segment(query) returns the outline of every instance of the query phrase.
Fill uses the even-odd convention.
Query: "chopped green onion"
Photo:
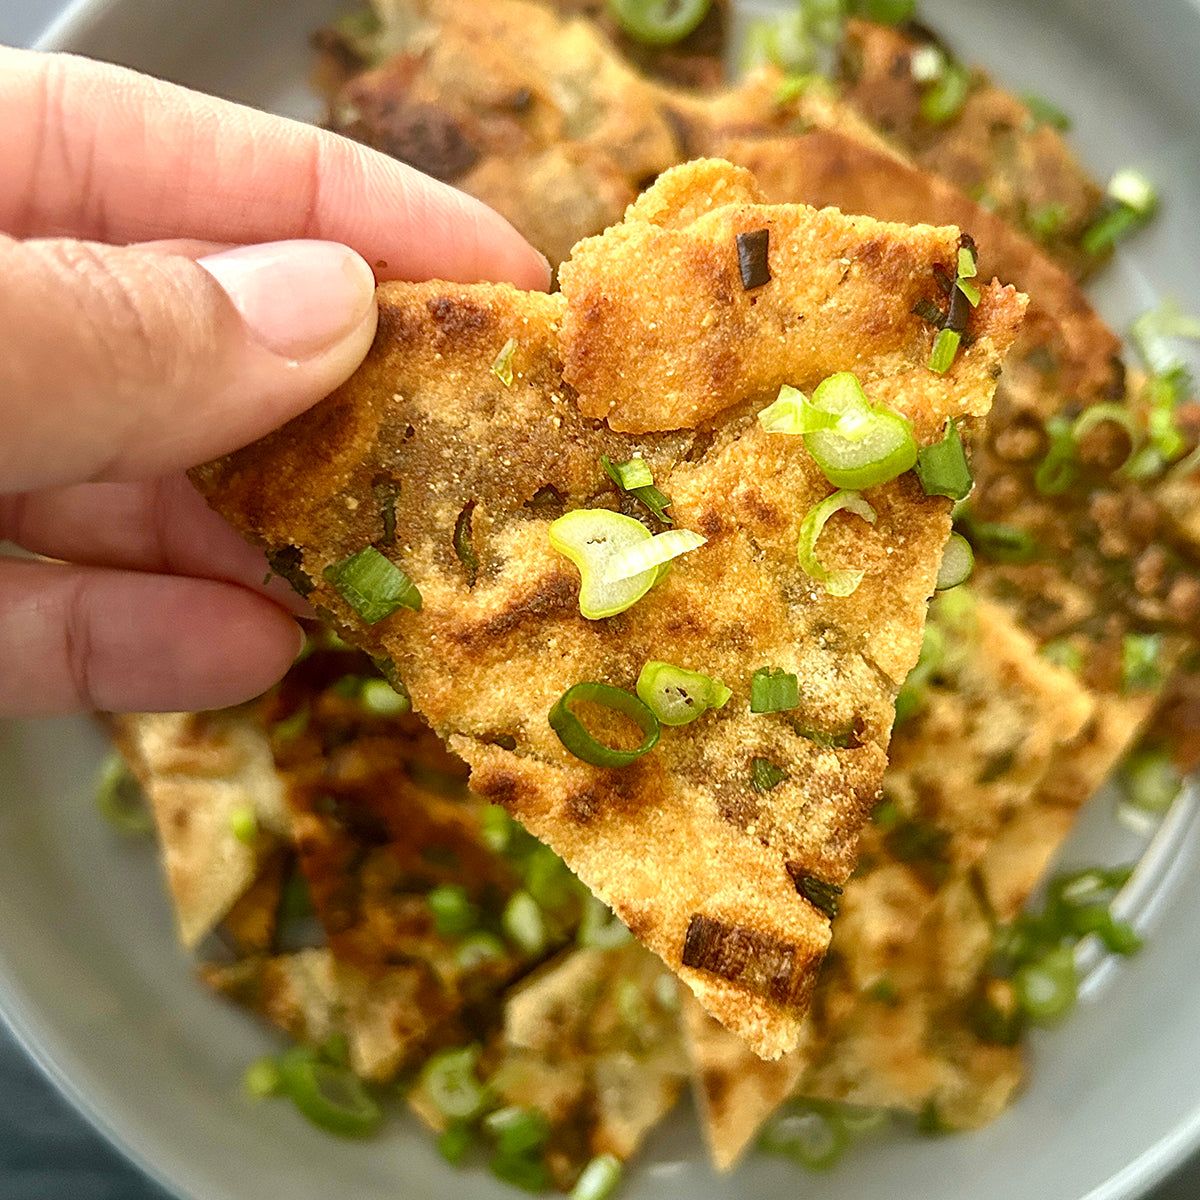
[[[280,1061],[282,1090],[304,1116],[324,1130],[347,1137],[363,1137],[375,1132],[382,1120],[382,1109],[358,1077],[347,1068],[322,1061],[310,1048],[300,1047],[285,1054]]]
[[[847,1131],[830,1106],[820,1105],[799,1101],[771,1119],[764,1128],[759,1140],[759,1147],[768,1153],[781,1154],[793,1159],[801,1165],[814,1170],[827,1170],[838,1162],[848,1147],[849,1139]]]
[[[996,562],[1017,564],[1032,561],[1038,554],[1037,543],[1029,532],[1016,526],[1003,523],[979,521],[964,514],[962,518],[963,532],[976,552]]]
[[[495,853],[503,853],[508,849],[518,827],[516,823],[502,807],[493,804],[485,807],[480,814],[480,836],[485,845]]]
[[[1053,664],[1070,670],[1075,673],[1079,673],[1083,669],[1084,661],[1082,652],[1068,637],[1064,636],[1046,643],[1039,651],[1040,655]]]
[[[927,495],[945,496],[957,501],[965,499],[972,489],[973,479],[967,461],[960,434],[954,419],[949,419],[942,440],[919,450],[915,470],[923,489]]]
[[[936,335],[928,364],[929,369],[940,374],[945,374],[953,364],[958,351],[961,340],[961,334],[954,330],[947,328],[942,328]]]
[[[653,659],[642,667],[636,686],[637,695],[650,709],[661,724],[672,726],[684,725],[696,719],[709,709],[720,709],[728,700],[732,693],[721,681],[703,674]]]
[[[915,49],[910,57],[910,74],[916,83],[927,84],[935,82],[940,76],[945,68],[946,60],[942,51],[936,45],[926,44]]]
[[[653,476],[649,467],[641,457],[636,457],[625,462],[613,464],[606,455],[601,457],[606,471],[623,490],[631,492],[640,487],[653,484]]]
[[[409,576],[373,546],[369,545],[356,554],[325,569],[324,576],[367,624],[375,624],[404,607],[419,611],[422,605],[421,595]]]
[[[1129,633],[1122,640],[1122,691],[1144,690],[1156,688],[1162,681],[1162,672],[1160,663],[1163,637],[1159,634],[1147,634]]]
[[[769,229],[763,228],[737,233],[735,240],[740,276],[744,290],[751,290],[765,285],[771,278],[768,262],[769,238]]]
[[[586,680],[573,686],[556,702],[549,715],[549,722],[564,746],[570,753],[594,766],[609,767],[625,766],[655,747],[660,737],[659,722],[648,706],[636,696],[613,686]],[[594,739],[570,707],[576,703],[589,703],[612,710],[634,722],[643,733],[643,742],[634,750],[623,750],[607,746]]]
[[[857,378],[852,373],[844,372],[827,378],[815,389],[810,406],[836,419],[832,427],[814,429],[803,434],[805,446],[829,481],[836,487],[858,489],[887,482],[913,467],[917,459],[918,448],[908,421],[884,405],[870,405]]]
[[[711,0],[607,0],[608,8],[626,32],[639,41],[652,46],[665,46],[680,41],[694,31],[704,19],[711,5]]]
[[[1032,122],[1036,125],[1043,125],[1062,132],[1069,130],[1071,122],[1067,114],[1060,108],[1045,98],[1033,93],[1026,92],[1020,94],[1019,98],[1029,111]]]
[[[1056,913],[1064,906],[1069,908],[1111,901],[1119,890],[1127,884],[1132,875],[1132,867],[1124,865],[1110,868],[1095,866],[1067,872],[1056,877],[1047,887],[1047,913]]]
[[[818,64],[818,47],[803,10],[799,8],[793,11],[774,16],[757,18],[748,23],[742,40],[740,66],[744,73],[764,63],[770,63],[787,73],[794,75],[812,71]]]
[[[1051,202],[1027,211],[1025,218],[1025,225],[1033,236],[1043,242],[1053,239],[1061,230],[1068,217],[1067,209],[1062,203]]]
[[[559,856],[548,846],[537,844],[529,852],[522,867],[522,871],[525,888],[542,908],[550,912],[560,912],[573,905],[585,892],[584,887]]]
[[[112,752],[103,762],[98,773],[96,787],[96,802],[99,813],[115,829],[124,834],[141,836],[154,830],[154,819],[147,805],[145,794],[119,754]]]
[[[978,285],[969,279],[959,278],[956,283],[956,287],[967,299],[970,304],[975,308],[980,303],[981,297],[981,291]]]
[[[270,736],[278,742],[285,743],[294,741],[304,734],[311,718],[311,711],[307,704],[297,709],[286,717],[275,722],[270,729]]]
[[[964,280],[974,279],[977,275],[977,257],[974,248],[970,245],[961,245],[958,251],[957,258],[957,277],[959,284]]]
[[[835,427],[839,421],[836,414],[816,408],[801,391],[787,384],[781,386],[777,399],[758,413],[758,420],[762,429],[767,432],[797,435]],[[861,407],[865,411],[869,407],[863,394]]]
[[[622,612],[641,598],[658,579],[657,567],[651,567],[632,577],[616,582],[607,579],[607,570],[613,558],[625,549],[651,541],[653,534],[634,518],[604,509],[580,509],[565,514],[550,525],[548,535],[552,546],[571,560],[580,571],[581,579],[579,602],[581,614],[588,619],[599,620]]]
[[[601,462],[604,470],[617,486],[643,503],[661,523],[671,525],[673,520],[664,511],[671,503],[671,498],[654,486],[652,473],[644,460],[638,457],[623,463],[614,464],[606,454],[601,454]]]
[[[465,888],[457,884],[443,884],[432,889],[427,895],[426,902],[433,916],[436,931],[443,936],[461,935],[473,930],[479,925],[480,915],[478,907],[471,901]]]
[[[475,1073],[480,1051],[478,1044],[464,1047],[442,1050],[430,1057],[422,1069],[419,1082],[430,1101],[441,1115],[452,1121],[470,1121],[479,1115],[488,1104],[488,1092]]]
[[[460,1165],[472,1145],[473,1135],[470,1125],[460,1122],[451,1123],[437,1138],[436,1145],[439,1153],[445,1161],[452,1165]]]
[[[830,571],[822,565],[817,556],[817,543],[827,521],[838,511],[846,510],[873,524],[876,518],[875,510],[855,491],[841,489],[814,505],[803,519],[799,534],[798,555],[802,568],[831,595],[841,597],[849,596],[857,589],[865,574],[864,570],[844,568]]]
[[[1066,923],[1070,932],[1080,938],[1093,934],[1099,937],[1109,952],[1129,956],[1141,949],[1143,940],[1128,922],[1114,918],[1106,904],[1077,905],[1068,910]]]
[[[820,879],[814,876],[800,874],[793,877],[797,892],[831,920],[837,916],[839,909],[839,899],[844,889],[840,886]]]
[[[766,713],[791,710],[799,705],[799,686],[797,676],[780,668],[763,667],[754,671],[751,684],[750,712],[755,713]]]
[[[1070,1011],[1076,1001],[1077,983],[1073,946],[1059,946],[1048,951],[1039,959],[1019,968],[1012,979],[1019,1005],[1030,1018],[1036,1021],[1052,1021]]]
[[[411,699],[406,691],[399,691],[394,688],[384,679],[368,679],[363,682],[358,698],[361,705],[370,714],[382,717],[395,717],[411,711]]]
[[[477,932],[464,939],[455,949],[455,962],[457,967],[464,971],[474,970],[484,963],[504,958],[506,954],[504,945],[495,935],[485,932]]]
[[[617,947],[628,943],[632,936],[626,926],[606,904],[590,893],[584,903],[581,921],[576,934],[579,945],[608,949]]]
[[[457,557],[466,569],[468,586],[472,588],[475,584],[480,564],[473,543],[473,514],[477,504],[473,500],[466,503],[456,519],[452,537],[452,543]]]
[[[947,124],[959,115],[968,97],[971,87],[971,76],[964,66],[955,62],[945,61],[941,72],[923,91],[920,102],[920,111],[925,120],[936,125]]]
[[[1127,207],[1142,216],[1148,216],[1156,208],[1158,201],[1157,191],[1154,184],[1144,173],[1133,168],[1123,168],[1114,173],[1108,184],[1107,193],[1114,201]]]
[[[1131,755],[1125,763],[1122,772],[1126,800],[1135,807],[1147,812],[1159,814],[1167,811],[1181,790],[1181,779],[1167,752],[1156,748],[1140,750]]]
[[[765,758],[756,756],[752,759],[751,768],[751,785],[757,792],[768,792],[789,778],[788,773]]]
[[[499,352],[491,367],[491,372],[507,387],[511,387],[514,377],[512,362],[514,353],[518,346],[517,338],[509,338]]]
[[[522,1155],[507,1155],[497,1153],[489,1163],[489,1168],[496,1177],[507,1183],[533,1193],[545,1191],[551,1183],[548,1170],[540,1159]]]
[[[1171,344],[1172,339],[1200,340],[1200,320],[1184,313],[1176,300],[1168,299],[1155,308],[1144,313],[1134,321],[1130,332],[1132,340],[1148,370],[1156,376],[1170,376],[1186,365]]]
[[[1077,478],[1079,471],[1076,453],[1076,440],[1073,423],[1063,416],[1055,415],[1046,420],[1044,427],[1050,442],[1046,456],[1035,473],[1035,486],[1042,495],[1059,495],[1068,491]]]
[[[969,542],[960,534],[952,532],[944,548],[934,589],[940,592],[954,588],[965,582],[971,575],[974,565],[974,557]]]
[[[550,1127],[546,1115],[536,1108],[519,1105],[508,1105],[485,1115],[481,1123],[483,1130],[495,1140],[498,1152],[506,1156],[521,1156],[540,1149],[549,1135]]]
[[[547,932],[541,908],[527,890],[519,890],[510,897],[501,914],[501,925],[507,937],[524,952],[535,957],[544,952],[547,942]]]
[[[622,1174],[622,1164],[616,1156],[606,1152],[592,1158],[584,1168],[570,1194],[569,1200],[608,1200],[620,1182]]]
[[[272,1057],[264,1057],[257,1060],[246,1069],[243,1080],[246,1092],[255,1099],[264,1099],[278,1095],[282,1091],[283,1081],[278,1061]]]
[[[694,531],[683,529],[669,529],[646,540],[635,542],[613,553],[603,571],[603,583],[613,585],[641,577],[646,571],[655,570],[666,563],[705,544],[707,539]]]
[[[236,808],[230,813],[229,820],[230,831],[237,840],[245,845],[252,847],[258,842],[259,829],[257,817],[254,808],[250,805],[243,805]]]
[[[1109,182],[1107,193],[1110,207],[1085,231],[1081,239],[1081,247],[1089,254],[1098,254],[1109,249],[1119,238],[1146,223],[1157,208],[1158,198],[1155,186],[1142,172],[1132,168],[1123,168],[1114,173]]]

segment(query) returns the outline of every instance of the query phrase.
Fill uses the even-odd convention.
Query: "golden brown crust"
[[[850,597],[830,597],[805,574],[795,557],[800,521],[831,488],[798,439],[765,434],[754,417],[770,398],[734,377],[710,427],[630,437],[582,414],[562,369],[560,323],[576,299],[520,294],[504,286],[428,284],[383,287],[379,333],[369,360],[349,384],[276,435],[195,473],[202,490],[236,525],[277,552],[291,545],[314,588],[310,597],[371,653],[391,658],[425,718],[473,768],[472,787],[517,815],[691,985],[708,1008],[770,1058],[793,1046],[828,934],[828,917],[798,892],[798,877],[840,885],[853,867],[856,836],[879,791],[895,692],[916,658],[924,610],[948,527],[947,502],[926,496],[910,475],[865,492],[877,522],[837,513],[821,540],[827,560],[864,569],[864,581]],[[629,612],[589,622],[578,613],[576,570],[548,544],[547,527],[564,509],[626,505],[599,465],[602,453],[619,462],[641,453],[668,494],[677,525],[708,538]],[[688,727],[665,729],[656,751],[620,771],[591,767],[567,752],[545,719],[560,695],[583,679],[631,689],[648,659],[664,659],[722,678],[734,692],[729,705]],[[947,414],[985,410],[995,379],[983,367],[1013,334],[1022,299],[997,288],[982,308],[996,317],[996,338],[981,336],[963,367],[947,381],[907,361],[890,375],[882,361],[867,387],[934,431]],[[412,577],[424,605],[365,628],[323,576],[325,569],[369,544],[376,544]],[[789,713],[752,715],[748,707],[750,676],[763,665],[797,674],[802,703]],[[808,222],[816,237],[841,218],[799,209],[761,212],[795,231]],[[761,755],[788,773],[768,794],[751,787],[751,761]],[[515,339],[510,387],[491,368],[507,340]],[[895,228],[878,234],[889,254],[917,261]],[[855,343],[827,356],[830,371],[859,366]],[[454,548],[454,529],[469,530],[472,566]],[[955,231],[915,231],[918,248],[933,236],[955,245]],[[688,361],[690,349],[677,345],[659,366]],[[792,286],[790,261],[779,265],[780,285]],[[869,241],[873,223],[859,219],[852,228]]]

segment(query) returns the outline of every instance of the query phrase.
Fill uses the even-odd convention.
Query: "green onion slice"
[[[483,1130],[494,1139],[499,1153],[506,1156],[517,1156],[528,1155],[542,1147],[550,1134],[550,1126],[545,1114],[536,1108],[520,1105],[509,1105],[485,1114],[481,1123]]]
[[[961,342],[961,334],[954,330],[945,327],[939,331],[935,338],[928,364],[929,369],[940,374],[945,374],[953,364]]]
[[[474,970],[486,962],[504,958],[506,954],[504,945],[495,935],[485,932],[477,932],[465,938],[455,949],[455,964],[460,970],[467,971]]]
[[[375,624],[404,607],[419,611],[422,605],[421,595],[409,576],[373,546],[369,545],[356,554],[325,569],[324,576],[367,624]]]
[[[799,705],[799,686],[797,676],[780,668],[763,667],[756,670],[752,675],[750,708],[751,712],[757,714],[791,710]]]
[[[491,372],[507,387],[511,387],[514,377],[512,362],[518,343],[516,338],[509,338],[499,352],[491,367]]]
[[[938,77],[924,89],[920,102],[921,115],[931,124],[942,125],[949,123],[961,112],[971,89],[971,78],[969,73],[961,64],[946,61]]]
[[[252,847],[257,844],[259,833],[259,827],[255,809],[250,805],[241,805],[234,809],[229,815],[229,824],[230,830],[235,838],[244,845]]]
[[[372,715],[382,717],[395,717],[411,711],[411,699],[406,690],[402,691],[395,689],[386,679],[368,679],[363,682],[358,696],[359,702],[366,711]]]
[[[278,1060],[273,1057],[263,1057],[251,1064],[244,1073],[243,1084],[247,1093],[255,1099],[265,1099],[279,1094],[282,1089],[283,1081]]]
[[[631,547],[650,542],[653,536],[647,528],[634,518],[604,509],[581,509],[565,514],[550,525],[548,535],[552,546],[571,560],[579,569],[581,576],[579,602],[581,615],[589,619],[601,619],[622,612],[642,597],[658,579],[657,567],[650,567],[617,582],[607,578],[609,565],[617,554]]]
[[[544,952],[547,942],[547,934],[544,916],[540,907],[528,891],[519,890],[510,897],[501,914],[501,925],[507,937],[525,953],[536,957]]]
[[[756,756],[751,761],[751,785],[756,792],[768,792],[789,778],[788,773],[764,757]]]
[[[947,424],[942,440],[919,450],[915,469],[919,480],[927,495],[942,495],[958,501],[966,498],[973,486],[973,479],[967,461],[961,438],[955,421],[951,419]]]
[[[707,14],[712,0],[607,0],[608,8],[626,32],[639,41],[652,46],[666,46],[682,40],[695,30]]]
[[[672,519],[664,510],[671,505],[671,498],[654,485],[652,473],[643,458],[637,457],[622,463],[614,464],[607,454],[601,454],[601,463],[606,473],[621,490],[641,501],[661,523],[668,525],[672,524]]]
[[[1157,206],[1158,197],[1155,185],[1142,171],[1127,167],[1117,170],[1110,179],[1107,189],[1108,196],[1118,203],[1132,210],[1140,216],[1149,216]]]
[[[1018,1003],[1027,1015],[1035,1021],[1052,1021],[1066,1014],[1074,1005],[1077,993],[1077,979],[1073,946],[1058,946],[1048,951],[1039,959],[1020,967],[1012,979]]]
[[[971,575],[974,564],[974,556],[969,543],[960,533],[951,533],[944,549],[935,584],[935,590],[941,592],[957,587],[966,581]]]
[[[148,834],[154,830],[154,821],[143,791],[119,754],[112,752],[103,762],[98,773],[96,788],[96,802],[99,813],[115,829],[130,836]]]
[[[488,1093],[477,1077],[475,1069],[480,1053],[478,1044],[464,1047],[442,1050],[429,1058],[420,1073],[420,1085],[438,1112],[451,1121],[469,1121],[479,1115],[487,1105]]]
[[[1161,657],[1162,647],[1162,635],[1155,633],[1149,634],[1129,633],[1122,640],[1122,692],[1155,689],[1162,681]]]
[[[603,582],[609,586],[640,577],[647,571],[656,571],[660,566],[706,543],[707,539],[694,531],[682,529],[670,529],[646,539],[634,542],[614,552],[605,565],[603,572]]]
[[[849,1144],[849,1136],[844,1125],[830,1106],[801,1103],[774,1117],[764,1128],[759,1141],[760,1148],[769,1153],[782,1154],[812,1170],[828,1170],[839,1161]]]
[[[452,1123],[435,1139],[439,1154],[451,1165],[457,1165],[462,1162],[471,1146],[473,1135],[471,1127],[464,1123]]]
[[[998,522],[978,521],[965,512],[960,518],[964,533],[977,553],[996,562],[1017,564],[1031,561],[1038,556],[1038,544],[1029,532],[1017,526]]]
[[[620,1182],[622,1175],[622,1164],[616,1156],[610,1153],[603,1153],[590,1160],[581,1173],[570,1195],[569,1200],[608,1200]]]
[[[855,491],[842,489],[813,506],[802,521],[799,538],[798,553],[800,563],[806,573],[823,586],[829,594],[840,597],[848,596],[856,590],[865,575],[862,569],[843,569],[827,570],[818,559],[816,549],[818,540],[826,523],[834,513],[843,510],[851,512],[872,524],[877,520],[875,510]]]
[[[1083,669],[1084,663],[1083,653],[1075,643],[1065,636],[1049,641],[1039,650],[1039,654],[1052,664],[1078,673]]]
[[[834,427],[838,419],[836,414],[816,408],[802,392],[787,384],[781,386],[778,396],[774,402],[759,412],[758,419],[761,428],[767,432],[798,435]],[[864,393],[862,397],[862,407],[864,411],[869,407]]]
[[[347,1068],[322,1061],[314,1051],[307,1047],[300,1047],[283,1055],[280,1061],[281,1089],[304,1116],[324,1130],[347,1137],[363,1137],[375,1132],[382,1120],[382,1109],[360,1079]]]
[[[1170,375],[1185,365],[1171,343],[1172,339],[1200,340],[1200,320],[1184,313],[1176,300],[1168,299],[1158,306],[1144,313],[1133,322],[1130,333],[1131,338],[1148,370],[1158,377]]]
[[[696,719],[709,709],[720,709],[728,700],[732,693],[721,681],[700,673],[657,660],[646,662],[640,673],[636,686],[636,694],[648,707],[661,724],[672,726],[684,725]]]
[[[1126,798],[1129,803],[1142,811],[1159,814],[1168,810],[1181,789],[1180,775],[1166,752],[1159,749],[1144,749],[1136,752],[1127,759],[1122,772]]]
[[[609,768],[625,766],[655,747],[660,737],[660,725],[652,710],[635,695],[610,685],[585,680],[569,688],[550,710],[549,722],[566,749],[580,759],[592,765]],[[571,707],[574,703],[589,703],[610,709],[633,721],[643,733],[643,742],[634,750],[624,750],[604,745],[591,735]]]
[[[480,920],[480,911],[471,900],[465,888],[457,884],[443,884],[432,889],[425,899],[433,917],[435,929],[439,934],[451,936],[465,934],[478,927]]]

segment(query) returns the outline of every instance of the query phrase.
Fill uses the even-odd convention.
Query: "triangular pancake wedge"
[[[793,1047],[829,933],[829,898],[853,870],[857,835],[879,793],[896,691],[914,663],[949,521],[949,500],[927,496],[911,472],[864,492],[876,521],[836,512],[820,537],[821,561],[864,572],[851,596],[830,596],[797,561],[802,519],[834,490],[797,437],[763,431],[756,418],[785,382],[809,391],[835,371],[855,371],[869,396],[908,416],[921,444],[939,440],[947,417],[983,414],[1024,310],[1024,297],[995,283],[985,286],[964,347],[945,376],[927,369],[933,332],[913,306],[940,298],[938,273],[954,275],[960,236],[956,228],[904,227],[798,206],[764,206],[748,172],[707,160],[668,171],[615,228],[582,244],[562,272],[562,295],[524,294],[504,285],[390,284],[380,289],[380,331],[364,367],[330,398],[260,443],[194,472],[197,483],[222,515],[260,544],[345,635],[400,674],[418,710],[472,769],[472,787],[509,810],[546,843],[690,986],[704,1006],[766,1058]],[[597,621],[580,615],[578,571],[548,540],[550,522],[572,509],[620,509],[660,529],[639,500],[618,490],[605,471],[602,456],[618,464],[640,455],[670,499],[674,526],[706,537],[627,610]],[[655,749],[621,768],[591,766],[564,748],[547,716],[571,686],[589,680],[631,691],[650,659],[719,677],[733,692],[727,705],[663,733]],[[326,573],[370,545],[410,576],[422,603],[366,624]],[[796,675],[800,702],[787,712],[751,713],[753,672],[766,666]],[[768,229],[770,282],[747,290],[739,274],[737,234]]]

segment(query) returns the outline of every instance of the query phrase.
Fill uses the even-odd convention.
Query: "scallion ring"
[[[721,681],[705,674],[653,659],[643,666],[636,685],[637,695],[648,707],[662,725],[679,726],[692,722],[709,709],[719,709],[727,702],[732,693]]]
[[[427,1060],[421,1072],[419,1083],[429,1100],[441,1115],[452,1121],[469,1121],[479,1115],[487,1105],[488,1093],[474,1071],[481,1051],[478,1044],[439,1051]]]
[[[873,524],[876,519],[875,510],[855,491],[842,489],[832,494],[812,507],[802,521],[798,547],[798,555],[801,566],[812,578],[823,585],[829,594],[840,597],[848,596],[858,587],[864,575],[863,570],[847,569],[828,570],[819,560],[817,554],[817,543],[827,521],[838,511],[846,510]]]
[[[607,561],[602,572],[602,583],[609,586],[619,585],[626,581],[639,578],[648,571],[657,572],[658,568],[678,557],[705,544],[707,539],[692,530],[680,529],[669,529],[646,540],[639,540],[616,550]]]
[[[973,480],[956,423],[952,419],[947,422],[946,430],[941,441],[920,449],[917,456],[916,473],[924,491],[929,495],[940,495],[958,501],[966,498],[973,486]]]
[[[566,749],[572,754],[591,765],[609,768],[626,766],[657,745],[661,732],[659,722],[649,707],[636,696],[619,688],[598,682],[585,681],[576,684],[567,690],[550,711],[549,722]],[[572,709],[576,703],[589,703],[612,710],[634,722],[643,734],[642,744],[632,750],[623,750],[605,745],[592,736]]]
[[[856,377],[846,372],[830,377],[815,389],[811,402],[812,408],[836,418],[833,427],[810,430],[803,435],[806,447],[828,480],[838,488],[860,489],[887,482],[913,467],[917,460],[918,448],[909,422],[885,406],[869,404]]]
[[[665,46],[678,42],[694,31],[707,14],[712,0],[607,0],[608,7],[625,31],[639,41],[652,46]]]
[[[963,584],[970,576],[974,566],[974,556],[969,542],[959,533],[951,533],[944,549],[934,588],[939,592],[948,590]]]
[[[609,580],[607,572],[612,559],[624,550],[651,541],[653,536],[647,528],[634,518],[605,509],[580,509],[565,514],[550,525],[548,535],[552,546],[567,557],[578,567],[581,577],[579,603],[581,615],[594,620],[609,617],[627,609],[644,595],[658,579],[657,564],[618,581]]]
[[[300,1047],[283,1055],[280,1061],[280,1087],[302,1114],[321,1128],[341,1136],[360,1137],[373,1133],[382,1122],[382,1109],[360,1079],[347,1068],[322,1061],[310,1047]]]

